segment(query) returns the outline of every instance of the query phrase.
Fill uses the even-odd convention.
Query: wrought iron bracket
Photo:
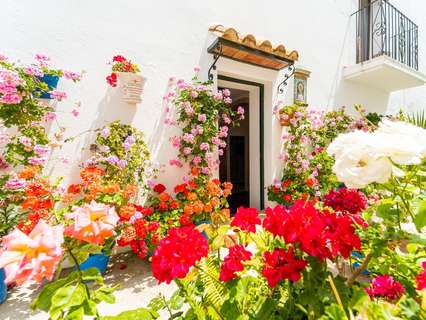
[[[287,72],[285,73],[283,81],[278,85],[277,90],[279,94],[285,93],[284,92],[284,87],[287,86],[288,82],[289,79],[294,75],[296,67],[295,69],[294,61],[293,63],[289,64],[287,68]]]
[[[209,49],[210,52],[210,50],[215,53],[213,55],[214,60],[212,64],[208,70],[208,77],[209,81],[213,81],[214,80],[214,76],[212,72],[214,70],[216,70],[216,64],[219,58],[221,57],[223,48],[222,44],[220,41],[216,41]]]

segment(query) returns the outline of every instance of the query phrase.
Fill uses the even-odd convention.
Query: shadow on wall
[[[376,112],[380,114],[386,114],[390,95],[389,93],[382,90],[352,82],[347,80],[341,79],[336,89],[334,96],[334,102],[332,105],[336,107],[346,106],[346,109],[349,114],[357,114],[353,107],[356,104],[360,104],[369,112]]]

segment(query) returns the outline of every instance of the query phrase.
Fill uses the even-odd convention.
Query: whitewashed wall
[[[252,33],[259,39],[270,39],[274,44],[283,43],[287,48],[299,50],[300,56],[300,65],[312,71],[308,86],[308,100],[311,105],[324,108],[361,103],[371,110],[377,110],[389,102],[389,111],[405,106],[412,110],[426,108],[426,86],[394,93],[389,97],[376,90],[340,81],[342,67],[354,63],[353,33],[350,29],[350,14],[357,10],[357,0],[271,0],[267,1],[249,0],[188,0],[184,1],[100,0],[2,0],[0,14],[1,45],[0,50],[3,54],[29,62],[34,53],[41,52],[49,54],[59,67],[86,71],[83,81],[78,85],[62,82],[59,87],[69,93],[68,101],[60,104],[60,110],[71,111],[74,101],[82,101],[81,116],[76,120],[69,116],[60,116],[59,122],[67,127],[68,136],[97,127],[110,120],[120,119],[143,130],[151,147],[154,159],[166,165],[167,172],[163,177],[164,182],[170,186],[175,184],[180,175],[168,166],[168,160],[175,154],[168,144],[169,130],[162,123],[162,99],[170,76],[190,79],[194,65],[201,65],[204,76],[211,58],[206,51],[211,37],[208,33],[209,26],[216,24],[233,27],[243,33]],[[122,54],[140,65],[143,75],[148,78],[142,104],[135,107],[121,103],[115,91],[106,84],[105,77],[110,70],[106,63],[114,54]],[[420,62],[419,70],[426,73],[426,0],[393,0],[393,4],[419,25]],[[279,127],[272,126],[272,132],[266,133],[265,137],[270,137],[269,158],[265,179],[266,185],[272,181],[279,145]],[[281,75],[274,73],[266,82],[270,95],[265,106],[266,124],[273,122],[271,112],[273,102],[277,99],[275,86]],[[81,155],[81,148],[90,142],[91,136],[84,136],[61,151],[77,161],[86,156]],[[77,165],[58,166],[54,173],[76,178]],[[254,79],[263,75],[265,71],[254,68],[249,76]],[[292,91],[291,85],[285,100],[291,101]]]

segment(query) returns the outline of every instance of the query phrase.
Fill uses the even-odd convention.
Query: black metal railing
[[[356,55],[357,63],[363,62],[382,55],[386,55],[412,68],[418,70],[418,26],[387,1],[385,0],[376,0],[354,13],[356,20]]]

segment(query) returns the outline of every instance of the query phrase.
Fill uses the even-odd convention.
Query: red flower
[[[179,207],[179,203],[175,201],[172,201],[169,205],[170,209],[173,210],[178,208]]]
[[[72,184],[68,186],[67,192],[70,193],[76,194],[80,193],[83,187],[81,184]]]
[[[140,209],[138,208],[137,207],[137,211],[141,212],[144,216],[148,216],[152,214],[154,212],[154,208],[150,207],[146,208],[141,207]]]
[[[108,76],[106,78],[107,83],[113,87],[116,87],[117,85],[117,74],[113,72]]]
[[[159,203],[158,207],[160,211],[167,211],[168,207],[167,203],[163,201]]]
[[[117,62],[122,63],[120,62],[125,62],[127,61],[125,57],[124,59],[124,57],[120,55],[117,55],[113,57],[113,62]]]
[[[378,276],[371,281],[370,288],[366,288],[365,290],[371,298],[376,297],[382,297],[390,301],[396,300],[397,299],[404,294],[405,290],[401,283],[395,280],[389,275],[382,275]]]
[[[160,194],[166,190],[166,187],[162,184],[159,184],[155,185],[153,189],[154,191],[155,192],[159,194]]]
[[[248,208],[240,207],[237,211],[237,212],[232,221],[230,225],[234,227],[239,227],[241,230],[251,232],[256,232],[256,225],[260,225],[261,221],[258,215],[257,209],[253,208]]]
[[[306,180],[306,185],[311,188],[312,187],[315,185],[315,179],[310,178]]]
[[[134,226],[136,234],[139,238],[144,239],[145,239],[146,236],[148,231],[148,222],[145,220],[141,219],[137,219],[134,223]]]
[[[241,272],[244,268],[243,261],[251,260],[252,253],[246,250],[245,250],[244,246],[240,245],[236,245],[228,249],[229,253],[224,259],[224,261],[221,267],[220,275],[219,279],[225,282],[229,281],[237,277],[236,272]]]
[[[188,190],[186,188],[187,184],[185,183],[182,184],[178,185],[175,186],[174,191],[176,193],[182,193]]]
[[[150,232],[154,232],[160,227],[160,223],[157,221],[153,221],[149,223],[148,227],[148,231]]]
[[[179,221],[182,226],[184,226],[191,225],[192,223],[191,217],[189,215],[185,214],[184,214],[180,217]]]
[[[415,279],[417,286],[417,290],[421,290],[426,289],[426,261],[422,262],[423,272],[416,276]]]
[[[363,193],[352,189],[342,188],[338,191],[332,190],[324,197],[324,204],[332,208],[337,212],[339,212],[347,214],[351,214],[355,215],[360,213],[367,208],[367,201],[366,197]]]
[[[291,202],[292,200],[292,198],[290,194],[285,194],[283,197],[283,199],[287,202]]]
[[[300,272],[306,267],[307,263],[304,259],[295,259],[292,246],[286,251],[283,249],[276,249],[271,252],[265,252],[263,256],[264,264],[262,270],[262,274],[266,279],[270,287],[273,288],[282,280],[288,279],[293,282],[299,281],[301,277]]]
[[[286,180],[282,182],[282,187],[285,188],[289,187],[292,182],[291,180]]]
[[[130,242],[130,246],[131,250],[135,252],[140,259],[142,259],[146,258],[148,254],[148,250],[146,244],[144,240],[134,240]]]
[[[286,243],[299,243],[301,249],[311,256],[316,257],[322,260],[335,257],[339,254],[347,258],[353,249],[359,249],[361,245],[360,239],[355,232],[354,221],[350,216],[339,216],[331,212],[317,210],[314,206],[312,202],[297,201],[289,210],[282,206],[277,206],[273,209],[268,208],[266,211],[266,217],[263,222],[263,227],[275,236],[283,237]]]
[[[161,240],[159,245],[155,250],[152,257],[152,265],[153,275],[160,283],[163,282],[169,283],[175,278],[184,278],[188,273],[190,268],[196,264],[200,259],[208,255],[208,243],[201,233],[192,226],[185,226],[178,228],[174,227],[169,230],[167,236]]]

